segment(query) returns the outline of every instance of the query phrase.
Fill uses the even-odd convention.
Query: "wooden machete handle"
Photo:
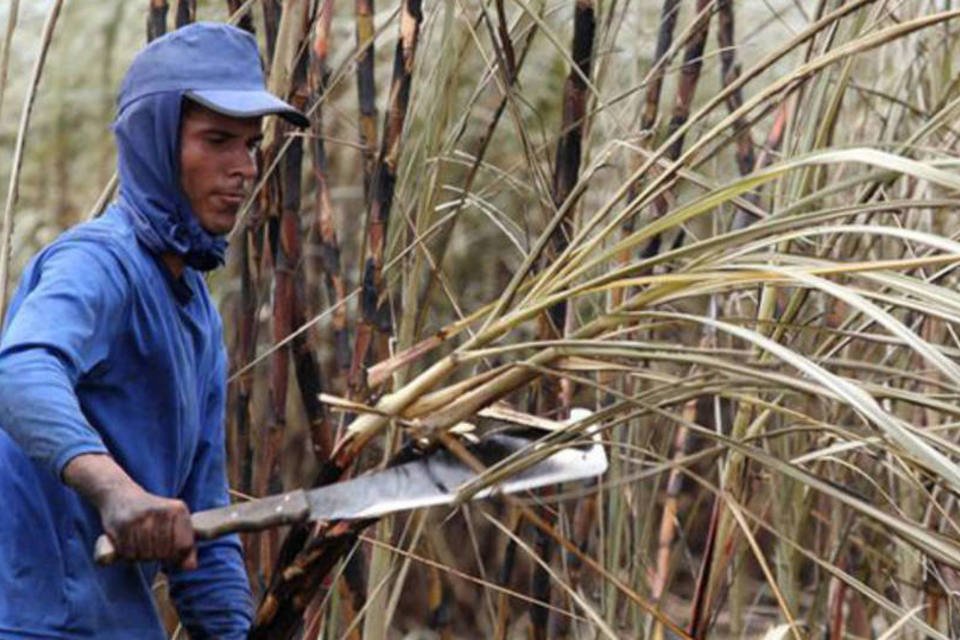
[[[191,515],[191,521],[197,540],[206,540],[241,531],[258,531],[278,526],[300,522],[308,518],[310,511],[305,492],[300,489],[288,493],[214,509],[197,512]],[[104,533],[98,537],[95,543],[94,558],[97,563],[104,566],[114,563],[119,557],[111,539]]]

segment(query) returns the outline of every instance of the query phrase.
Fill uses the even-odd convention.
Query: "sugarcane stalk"
[[[716,552],[717,538],[716,534],[722,507],[720,496],[715,496],[712,507],[709,527],[700,567],[695,585],[694,595],[692,599],[690,621],[687,632],[694,638],[702,638],[708,629],[710,612],[709,607],[710,603],[707,592],[711,579],[711,569],[714,565],[714,560]]]
[[[256,354],[257,318],[257,293],[260,281],[258,248],[262,243],[262,227],[259,223],[259,216],[254,214],[244,225],[239,244],[239,258],[237,262],[240,278],[240,297],[235,309],[234,325],[236,338],[230,360],[235,366],[252,361]],[[231,453],[229,471],[231,485],[247,495],[252,494],[253,450],[250,439],[250,432],[253,419],[251,408],[253,385],[253,371],[242,371],[233,385],[228,386],[227,437]],[[228,10],[233,17],[242,8],[243,0],[227,0]],[[239,19],[242,26],[253,32],[252,20],[248,12]],[[263,166],[262,155],[258,150],[257,167]]]
[[[194,22],[196,19],[196,0],[178,0],[175,21],[176,28],[179,28]]]
[[[273,281],[274,293],[274,305],[272,311],[272,338],[275,343],[279,336],[289,334],[292,326],[292,310],[290,302],[293,293],[292,280],[282,268],[283,234],[283,173],[282,169],[270,173],[260,194],[260,210],[264,217],[260,270],[263,282]],[[255,439],[254,466],[252,474],[252,486],[254,495],[262,496],[282,490],[279,466],[286,416],[286,396],[289,355],[289,345],[272,353],[268,387],[266,424],[261,427]],[[273,0],[264,0],[263,7],[267,46],[265,56],[270,62],[268,82],[271,90],[277,95],[285,95],[289,87],[290,74],[284,72],[284,52],[275,49],[282,40],[277,37],[282,22],[288,31],[289,24],[299,14],[281,15],[281,6]],[[258,577],[269,584],[279,538],[276,530],[250,536],[250,545],[257,550],[252,563]],[[284,126],[275,119],[267,122],[262,155],[263,165],[271,166],[280,152],[281,144],[279,127]]]
[[[323,102],[328,87],[329,73],[327,62],[330,29],[334,8],[333,0],[323,0],[318,6],[310,52],[308,84],[310,90],[312,145],[312,168],[316,187],[314,204],[316,236],[320,245],[320,262],[330,302],[335,305],[332,320],[334,355],[336,373],[332,381],[334,393],[346,394],[346,377],[350,361],[345,299],[346,287],[341,269],[340,249],[328,180],[327,158],[323,133]],[[364,605],[366,588],[364,555],[360,552],[351,556],[347,563],[344,576],[339,582],[345,626],[352,627],[352,621]],[[313,436],[316,458],[320,465],[324,463],[332,450],[333,438],[333,427],[328,420],[323,420],[321,437]],[[324,411],[319,399],[319,386],[310,396],[320,411]],[[317,625],[325,612],[318,608],[312,624]],[[357,638],[359,633],[355,627],[351,638]]]
[[[660,22],[655,49],[654,62],[646,80],[646,90],[644,96],[644,106],[640,122],[641,144],[646,148],[650,148],[654,137],[653,131],[659,116],[659,105],[662,93],[663,81],[673,45],[673,41],[679,10],[679,0],[664,0],[661,11]],[[635,229],[636,213],[626,217],[621,225],[622,236],[630,236]],[[635,180],[630,185],[627,196],[628,202],[634,200],[640,191],[640,180]],[[622,302],[623,290],[617,290],[611,293],[611,305],[616,306]],[[623,251],[617,260],[622,266],[627,264],[632,260],[631,251]],[[654,202],[658,213],[665,210],[666,201],[659,198]],[[653,248],[659,249],[659,241]]]
[[[735,49],[733,4],[731,0],[717,0],[718,26],[718,45],[720,50],[721,70],[721,82],[724,87],[732,85],[741,74],[740,65],[736,63]],[[756,157],[754,151],[754,143],[748,122],[743,118],[737,118],[732,125],[736,147],[735,154],[739,173],[743,176],[750,174],[756,166]],[[738,87],[728,94],[726,103],[729,113],[735,113],[743,104],[742,90]],[[753,219],[743,208],[737,207],[731,228],[737,230],[746,226]],[[759,201],[757,194],[751,194],[746,197],[753,202]]]
[[[740,65],[736,63],[734,29],[734,16],[732,0],[717,0],[718,31],[717,35],[721,64],[721,78],[722,86],[727,87],[734,83],[741,73]],[[736,139],[736,156],[738,168],[741,175],[746,175],[752,172],[755,165],[754,145],[749,127],[743,118],[737,118],[732,126]],[[742,90],[738,87],[728,94],[726,104],[730,113],[735,113],[743,104]]]
[[[704,49],[708,34],[710,19],[710,5],[716,0],[697,0],[696,7],[697,14],[695,27],[684,51],[684,59],[675,101],[673,113],[668,129],[668,137],[678,131],[686,122],[689,117],[691,107],[699,80],[702,67]],[[676,138],[669,149],[668,156],[672,161],[679,157],[683,147],[684,135],[680,134]]]
[[[342,521],[329,525],[320,523],[314,527],[313,535],[308,544],[306,539],[297,541],[301,551],[290,558],[284,571],[275,574],[274,580],[257,610],[249,636],[250,640],[287,640],[295,636],[303,625],[303,613],[313,598],[323,592],[322,581],[335,565],[355,544],[359,533],[373,522],[367,521]]]
[[[302,137],[295,137],[288,145],[281,161],[281,170],[276,182],[280,186],[278,202],[272,221],[276,226],[277,233],[274,238],[273,342],[281,343],[290,335],[295,325],[297,277],[301,254],[300,222],[299,213],[301,198]],[[297,56],[299,46],[306,34],[308,2],[304,0],[288,0],[284,5],[276,42],[282,43],[282,48],[275,51],[270,83],[278,95],[285,95],[289,92],[300,105],[305,101],[306,61],[302,55]],[[269,395],[271,408],[267,431],[268,476],[267,490],[273,493],[283,490],[280,474],[280,453],[286,428],[286,411],[289,370],[294,344],[289,344],[275,351],[272,358]],[[287,131],[290,125],[276,121],[274,143],[278,143],[281,138],[280,132]],[[322,428],[322,409],[319,416],[309,416],[312,432]],[[302,358],[308,351],[301,342],[299,350]],[[308,407],[316,407],[316,402],[304,399]],[[314,448],[322,450],[319,436]],[[313,381],[303,381],[308,385],[307,394]],[[320,428],[315,426],[314,422],[321,422]]]
[[[452,640],[452,625],[453,613],[451,609],[450,594],[437,567],[432,565],[427,568],[427,584],[428,628],[432,631],[442,640]]]
[[[516,566],[517,542],[516,537],[512,537],[507,540],[502,559],[498,581],[504,590],[499,592],[497,602],[497,617],[494,635],[495,640],[506,640],[508,624],[508,613],[509,605],[506,594],[506,590],[509,586]],[[507,526],[515,535],[519,535],[521,524],[521,515],[518,509],[509,509]]]
[[[237,338],[231,360],[236,365],[253,361],[255,356],[259,324],[258,315],[263,257],[260,252],[266,241],[261,211],[256,211],[244,224],[240,239],[240,299],[236,307],[235,323]],[[262,474],[258,466],[260,446],[253,441],[254,408],[252,403],[255,380],[252,370],[241,370],[234,384],[228,388],[228,441],[231,446],[232,457],[229,469],[232,485],[248,496],[254,494],[254,477]],[[248,574],[252,577],[260,577],[259,535],[242,535]],[[242,0],[226,0],[232,17],[246,5]],[[240,25],[253,34],[252,18],[248,10],[239,20]],[[265,154],[258,150],[257,167],[266,166]],[[254,587],[259,586],[259,580],[253,580]],[[263,202],[264,192],[258,202]]]
[[[264,31],[266,40],[265,57],[266,63],[272,70],[274,52],[276,51],[278,33],[282,16],[282,6],[280,0],[262,0],[262,6],[264,25]],[[271,71],[271,80],[273,75]]]
[[[166,24],[168,9],[169,9],[167,0],[149,0],[149,9],[147,21],[147,41],[149,42],[166,33]]]
[[[569,73],[564,87],[562,117],[562,132],[557,146],[551,196],[555,207],[566,206],[568,214],[553,233],[551,247],[544,255],[548,263],[565,250],[572,234],[574,207],[567,201],[571,196],[578,181],[582,154],[582,144],[588,95],[587,82],[592,70],[592,55],[595,31],[595,8],[593,0],[574,0],[574,30],[571,48],[571,56],[574,64]],[[552,335],[546,331],[540,335],[543,340],[564,334],[568,314],[566,301],[562,301],[550,307],[549,314],[553,327]],[[560,405],[569,408],[569,398],[560,400]]]
[[[641,142],[645,148],[650,148],[653,137],[653,131],[659,116],[659,106],[666,69],[672,54],[673,40],[679,12],[679,0],[664,0],[661,11],[659,26],[652,67],[646,76],[646,89],[644,95],[644,103],[640,125]],[[633,231],[634,216],[630,216],[625,221],[623,227],[625,233]],[[630,190],[630,200],[636,195],[638,185],[633,183]]]
[[[392,330],[392,319],[383,284],[382,272],[389,218],[393,199],[402,130],[406,116],[420,25],[422,17],[420,0],[405,0],[400,14],[400,34],[395,55],[388,110],[385,120],[382,140],[373,177],[370,207],[368,212],[361,300],[361,318],[358,326],[348,383],[355,394],[362,394],[363,372],[375,338],[388,336]]]
[[[513,45],[509,32],[503,0],[497,0],[495,4],[497,15],[497,35],[499,39],[494,38],[494,42],[500,45],[498,52],[502,53],[502,69],[504,74],[508,81],[508,87],[515,79],[518,67]]]
[[[571,46],[571,56],[573,63],[566,80],[562,100],[562,128],[556,152],[551,195],[554,205],[559,208],[566,204],[567,215],[552,235],[550,245],[542,257],[549,263],[566,248],[573,233],[573,206],[566,202],[571,195],[578,180],[582,153],[582,142],[588,95],[587,84],[592,72],[592,55],[595,30],[595,8],[592,0],[574,0],[574,31]],[[534,539],[534,548],[543,562],[536,567],[532,575],[531,594],[535,601],[548,604],[551,599],[551,580],[548,568],[553,550],[552,539],[540,530]],[[542,381],[539,414],[553,414],[563,420],[568,413],[572,396],[572,384],[555,384],[553,377],[544,377]],[[550,307],[547,313],[541,316],[539,336],[543,341],[564,336],[570,320],[568,304],[565,300]],[[537,640],[546,640],[549,632],[549,610],[543,603],[531,606],[531,636]],[[554,518],[545,510],[541,515],[549,522]]]
[[[551,235],[550,243],[542,258],[546,264],[550,263],[568,246],[573,230],[573,204],[566,202],[571,195],[578,180],[582,153],[582,142],[587,99],[587,80],[590,76],[592,67],[592,53],[595,29],[594,3],[590,0],[574,0],[574,32],[571,47],[571,57],[574,63],[566,80],[562,100],[562,120],[561,133],[556,152],[551,194],[554,205],[558,208],[566,206],[567,214]],[[567,302],[563,300],[551,306],[547,314],[547,322],[541,323],[540,339],[547,340],[562,336],[567,322]],[[557,396],[553,409],[567,407],[570,401]]]
[[[549,636],[549,608],[551,593],[551,577],[544,567],[538,565],[531,577],[531,596],[536,604],[531,604],[530,613],[531,637],[535,640],[546,640]],[[543,530],[536,530],[532,547],[536,556],[546,564],[551,562],[553,551],[552,539]],[[548,516],[547,510],[542,510],[540,514],[541,518]],[[555,522],[550,523],[555,527]]]
[[[661,603],[671,572],[672,550],[676,535],[677,521],[679,510],[679,497],[682,489],[683,473],[682,466],[678,464],[671,469],[668,475],[664,504],[662,512],[657,543],[657,551],[653,579],[650,587],[651,601],[657,604]],[[675,433],[672,456],[674,460],[679,462],[686,456],[689,430],[682,423]],[[697,398],[691,398],[684,406],[682,414],[685,422],[691,423],[695,422]],[[663,631],[658,622],[657,627],[659,634]]]
[[[262,496],[282,491],[279,469],[279,458],[286,418],[285,396],[289,346],[272,354],[267,403],[267,420],[258,433],[252,482],[254,495]],[[265,280],[272,275],[275,302],[271,317],[271,337],[274,342],[292,326],[288,305],[284,303],[293,292],[285,274],[277,275],[277,255],[280,250],[281,222],[282,218],[281,177],[277,172],[268,181],[263,193],[262,210],[266,217],[261,256],[261,271]],[[255,537],[259,540],[258,569],[263,578],[269,581],[269,570],[275,553],[277,538],[275,531],[270,531]],[[269,156],[276,152],[272,150],[263,155]]]
[[[245,221],[240,238],[240,256],[238,262],[240,274],[240,299],[236,307],[235,323],[237,338],[231,360],[235,365],[252,361],[255,357],[259,323],[258,314],[262,273],[263,256],[261,250],[266,241],[262,215],[257,211]],[[253,370],[242,370],[234,383],[228,389],[228,441],[231,446],[230,476],[232,485],[248,496],[254,494],[254,477],[263,475],[257,464],[262,447],[255,445],[253,440],[254,408],[252,404],[255,380]],[[258,544],[259,536],[245,534],[242,538],[248,572],[252,576],[258,576],[261,563]],[[246,5],[242,0],[226,0],[231,17],[237,17],[239,26],[254,34],[252,17],[248,9],[241,17],[236,15]],[[257,166],[262,168],[266,163],[264,151],[258,151]],[[257,203],[264,202],[265,191]]]
[[[381,142],[370,188],[370,202],[366,224],[365,250],[361,298],[361,313],[348,381],[353,397],[359,397],[368,392],[363,386],[365,368],[372,354],[378,361],[388,356],[388,341],[393,331],[391,310],[382,274],[389,219],[392,207],[400,153],[401,137],[408,109],[412,79],[422,19],[421,0],[404,0],[399,15],[399,36],[394,57],[394,64]],[[372,639],[385,637],[384,601],[368,603],[369,611],[364,621],[363,635]],[[387,578],[386,571],[388,556],[382,549],[376,549],[370,561],[367,576],[368,583],[375,584]],[[389,536],[390,521],[381,524],[380,536]],[[392,446],[388,441],[384,448],[389,452]]]
[[[831,580],[831,591],[830,602],[828,614],[828,628],[826,634],[827,640],[841,640],[844,636],[844,606],[846,598],[847,588],[847,583],[835,578]],[[841,568],[846,570],[845,562],[842,562]]]
[[[668,125],[667,138],[672,140],[666,151],[666,157],[670,160],[677,160],[682,153],[685,135],[684,131],[690,112],[702,68],[703,54],[708,34],[711,14],[711,8],[715,0],[696,0],[696,16],[684,50],[683,63],[671,118]],[[652,237],[641,252],[643,258],[654,256],[659,252],[663,236],[658,234]],[[669,204],[667,193],[663,192],[654,199],[654,216],[659,217],[665,214]],[[679,246],[683,238],[683,231],[681,227],[674,242],[674,246]]]
[[[660,24],[655,48],[654,65],[647,83],[644,99],[644,106],[640,127],[642,132],[650,131],[656,123],[659,111],[659,105],[669,52],[671,48],[679,11],[679,0],[664,0],[660,17]]]
[[[294,279],[294,290],[290,303],[292,307],[292,325],[289,329],[303,325],[306,321],[305,300],[305,276],[302,258],[302,241],[300,237],[301,173],[303,150],[302,137],[292,140],[285,157],[284,178],[284,218],[290,218],[289,232],[283,236],[287,241],[281,253],[284,259],[286,268]],[[321,369],[308,339],[309,333],[302,332],[295,335],[291,345],[297,383],[310,428],[312,451],[316,460],[321,463],[327,459],[332,448],[333,436],[326,412],[318,397],[324,390]],[[300,56],[293,78],[293,97],[290,104],[302,111],[307,103],[307,56]],[[289,333],[280,338],[285,339]]]
[[[777,109],[774,121],[759,155],[756,163],[757,167],[761,169],[767,167],[772,163],[774,156],[780,149],[788,120],[790,115],[790,108],[789,101],[784,101]]]
[[[367,555],[361,547],[349,556],[344,564],[343,575],[338,585],[343,603],[342,607],[347,624],[351,624],[356,617],[366,608],[367,600]],[[351,636],[351,640],[361,640],[362,629],[355,626]],[[358,533],[363,529],[357,529]]]
[[[2,110],[8,77],[10,50],[13,36],[17,24],[19,12],[19,0],[11,0],[3,44],[2,52],[0,52],[0,115],[2,115]]]
[[[327,64],[328,41],[334,6],[332,0],[323,0],[319,8],[311,52],[309,83],[311,94],[312,165],[314,179],[316,183],[315,206],[315,226],[320,245],[320,260],[329,299],[335,306],[332,319],[334,354],[335,364],[338,374],[332,388],[335,393],[344,395],[346,391],[346,375],[350,365],[350,353],[345,301],[346,287],[341,268],[341,259],[336,224],[328,180],[327,158],[323,133],[323,101],[327,90],[329,75]]]
[[[357,67],[356,72],[359,109],[359,126],[363,174],[364,202],[369,207],[372,198],[371,187],[376,164],[377,133],[376,128],[377,115],[376,102],[376,92],[374,78],[374,37],[375,33],[373,20],[374,0],[355,0],[356,38],[359,51],[357,58]]]
[[[251,12],[247,11],[240,16],[239,16],[236,23],[238,27],[244,29],[252,34],[255,32]],[[227,0],[228,8],[231,16],[235,16],[241,9],[244,5],[244,0]]]
[[[552,187],[552,200],[557,207],[561,206],[571,194],[578,180],[582,153],[582,142],[588,94],[586,79],[590,77],[595,26],[594,3],[589,0],[575,0],[574,29],[571,52],[575,67],[571,69],[566,80],[563,97],[563,114],[562,131],[556,152],[554,177]],[[566,245],[568,239],[562,234],[557,232],[554,236],[554,243]],[[572,226],[572,221],[569,216],[564,224],[568,227]]]
[[[248,362],[254,357],[256,350],[259,269],[258,248],[262,240],[262,231],[248,226],[241,239],[239,264],[241,285],[240,298],[236,310],[237,344],[232,359],[235,363]],[[251,370],[240,374],[231,389],[231,428],[234,456],[232,460],[232,484],[245,494],[252,493],[252,452],[250,438],[252,423],[251,405],[254,378]]]

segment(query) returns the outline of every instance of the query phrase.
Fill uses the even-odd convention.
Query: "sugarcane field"
[[[960,637],[960,4],[952,0],[1,0],[0,5],[0,308],[0,639],[295,640],[631,639],[652,640],[950,640]]]

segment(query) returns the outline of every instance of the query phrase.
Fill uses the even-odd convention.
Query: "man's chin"
[[[208,233],[215,236],[221,236],[229,234],[234,228],[236,222],[236,218],[235,214],[230,216],[220,216],[216,219],[208,221],[206,224],[201,224],[201,227]]]

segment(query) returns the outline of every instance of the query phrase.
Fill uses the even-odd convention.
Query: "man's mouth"
[[[236,208],[242,205],[246,198],[246,194],[241,192],[226,192],[216,194],[217,197],[226,205],[231,208]]]

